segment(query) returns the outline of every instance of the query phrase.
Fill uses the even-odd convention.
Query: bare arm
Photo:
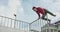
[[[38,15],[38,19],[40,19],[40,15],[41,14],[37,13]]]

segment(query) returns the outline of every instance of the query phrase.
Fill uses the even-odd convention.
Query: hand
[[[40,19],[39,17],[38,20]]]

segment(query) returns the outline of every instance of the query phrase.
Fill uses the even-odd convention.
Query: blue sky
[[[32,10],[32,7],[35,6],[42,7],[47,9],[51,12],[57,15],[56,17],[53,17],[49,15],[49,17],[52,21],[53,22],[57,22],[55,21],[60,20],[60,14],[59,16],[60,10],[59,12],[60,8],[59,5],[60,7],[60,0],[0,0],[0,15],[2,16],[11,17],[9,18],[14,18],[14,15],[12,14],[16,14],[17,15],[16,19],[28,22],[31,22],[38,18],[37,14]]]
[[[0,5],[8,5],[8,0],[0,0]]]

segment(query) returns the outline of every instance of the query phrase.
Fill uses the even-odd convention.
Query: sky
[[[60,14],[59,16],[60,10],[59,12],[60,8],[59,10],[60,2],[60,0],[22,0],[22,5],[24,10],[24,14],[28,16],[29,17],[25,18],[31,21],[32,21],[38,18],[37,14],[32,10],[32,8],[33,6],[42,7],[48,10],[54,14],[57,16],[55,17],[54,17],[48,14],[48,18],[51,19],[51,23],[53,23],[59,20],[60,20],[59,17],[60,19]],[[27,7],[26,8],[26,6],[27,6]],[[28,7],[29,7],[29,8],[28,9]]]
[[[16,19],[24,21],[29,22],[29,23],[37,19],[39,17],[37,15],[32,9],[33,6],[42,7],[47,9],[51,12],[57,15],[55,16],[57,17],[54,17],[48,14],[48,18],[51,19],[52,24],[53,23],[59,20],[60,20],[60,14],[59,16],[60,12],[60,0],[0,0],[0,15],[3,16],[4,16],[15,19],[14,14],[18,15],[16,17]]]
[[[36,6],[36,7],[42,7],[50,11],[50,12],[54,13],[56,15],[56,17],[54,17],[48,14],[48,18],[51,19],[51,23],[55,23],[56,21],[60,20],[60,15],[59,14],[60,14],[60,0],[0,0],[0,16],[5,16],[6,17],[12,18],[15,19],[15,17],[14,14],[16,14],[16,18],[18,20],[24,21],[30,23],[32,22],[38,18],[38,15],[32,9],[33,6]],[[38,25],[40,23],[42,24],[42,21],[40,20],[41,22],[38,22],[38,23],[33,23],[33,25],[31,27],[34,29],[41,27],[42,25],[41,26]],[[8,25],[10,26],[10,20]],[[20,24],[23,25],[25,27],[24,24]],[[27,27],[28,25],[25,24]],[[20,28],[22,28],[21,26]],[[44,21],[45,24],[45,21]],[[8,23],[8,22],[7,23]],[[19,23],[18,23],[19,24]],[[43,25],[44,25],[44,24]],[[12,25],[13,26],[13,25]],[[38,27],[39,26],[39,27]],[[40,30],[40,29],[39,30]]]

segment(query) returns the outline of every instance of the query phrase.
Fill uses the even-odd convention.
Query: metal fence
[[[30,23],[30,31],[33,32],[41,32],[41,27],[43,27],[46,23],[47,25],[47,21],[45,21],[41,19],[37,20],[36,20]]]
[[[43,19],[37,20],[36,20],[30,23],[26,22],[13,19],[6,17],[0,16],[0,25],[3,26],[7,27],[14,28],[22,30],[26,30],[26,31],[30,32],[34,31],[32,32],[41,32],[41,27],[46,24],[47,24],[47,22],[42,20]]]
[[[17,29],[29,31],[29,23],[22,21],[17,20],[6,17],[0,16],[0,25],[3,26],[11,28],[16,28]]]

